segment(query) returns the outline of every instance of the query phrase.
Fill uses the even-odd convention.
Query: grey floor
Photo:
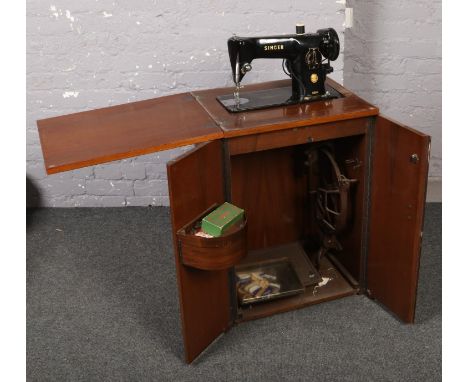
[[[169,212],[168,208],[49,209],[29,210],[27,220],[27,374],[29,381],[433,381],[441,379],[441,204],[428,204],[418,292],[416,325],[404,325],[376,303],[363,296],[353,296],[237,326],[219,339],[195,365],[187,366],[182,361],[182,341],[180,336],[175,272],[173,264]]]

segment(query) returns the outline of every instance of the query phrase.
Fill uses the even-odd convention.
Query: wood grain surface
[[[366,134],[368,126],[371,120],[370,118],[360,118],[351,120],[331,122],[323,124],[274,131],[234,137],[228,140],[229,148],[231,155],[267,150],[275,148],[290,146],[345,137]]]
[[[222,132],[189,93],[180,94],[88,111],[41,120],[37,122],[46,169],[48,174],[60,172],[125,158],[133,157],[176,147],[217,139],[223,136]]]
[[[428,167],[430,137],[380,116],[376,120],[374,151],[372,169],[371,204],[369,229],[368,272],[368,287],[370,295],[386,306],[405,322],[414,322],[422,234]],[[418,161],[411,161],[412,154],[418,155]]]
[[[202,144],[186,154],[167,164],[174,246],[174,252],[179,291],[179,300],[186,361],[190,363],[217,337],[230,327],[230,292],[228,270],[214,271],[204,271],[185,266],[180,262],[179,245],[176,232],[215,204],[218,205],[224,203],[222,151],[222,147],[220,139],[212,142]]]
[[[231,157],[231,177],[232,203],[244,209],[249,219],[249,228],[247,233],[249,250],[269,247],[300,240],[304,235],[307,210],[304,207],[306,202],[307,182],[306,173],[302,165],[302,150],[291,147],[251,153]]]

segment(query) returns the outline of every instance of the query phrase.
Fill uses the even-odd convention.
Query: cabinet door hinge
[[[178,256],[180,263],[183,263],[182,254],[182,247],[181,242],[178,238],[177,241],[177,246]]]

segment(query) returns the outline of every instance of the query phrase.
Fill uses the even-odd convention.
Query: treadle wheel
[[[313,197],[313,204],[314,212],[319,228],[321,236],[321,246],[315,256],[316,267],[319,267],[321,258],[330,250],[342,251],[342,247],[336,236],[345,229],[348,223],[350,215],[350,201],[349,194],[350,184],[357,181],[354,179],[348,179],[341,171],[336,161],[328,148],[318,148],[316,154],[315,163],[319,178],[317,186],[315,190],[310,190]],[[313,154],[309,152],[309,160]]]

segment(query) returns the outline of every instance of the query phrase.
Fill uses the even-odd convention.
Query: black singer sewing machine
[[[234,93],[217,97],[228,111],[235,112],[260,109],[274,106],[287,105],[341,97],[340,93],[325,84],[326,75],[334,71],[329,62],[336,60],[339,54],[340,45],[338,36],[334,28],[320,29],[315,33],[305,33],[305,28],[303,24],[296,24],[296,34],[262,37],[242,37],[234,36],[228,39],[228,50],[232,69],[233,79],[236,87]],[[291,79],[291,87],[259,91],[240,93],[240,84],[245,74],[252,69],[251,61],[258,58],[278,58],[283,59],[283,70]]]

